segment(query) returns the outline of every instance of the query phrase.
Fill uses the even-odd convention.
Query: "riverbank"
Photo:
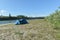
[[[12,24],[14,23],[9,23],[5,24],[0,24],[0,26],[3,26]]]
[[[0,26],[0,40],[55,40],[55,37],[54,30],[51,26],[46,20],[42,19],[38,19],[34,20],[28,20],[29,24],[20,25],[10,24],[2,26]]]

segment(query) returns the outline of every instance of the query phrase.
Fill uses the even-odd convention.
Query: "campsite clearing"
[[[0,26],[0,40],[56,40],[55,34],[55,30],[53,28],[50,24],[50,23],[43,19],[38,19],[34,20],[28,20],[29,24],[17,25],[11,24]]]

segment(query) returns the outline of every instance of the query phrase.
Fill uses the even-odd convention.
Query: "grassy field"
[[[0,26],[0,40],[56,40],[57,39],[56,35],[56,31],[51,25],[49,22],[43,19],[38,19],[34,20],[30,20],[28,21],[29,23],[30,24],[18,25],[11,24]]]

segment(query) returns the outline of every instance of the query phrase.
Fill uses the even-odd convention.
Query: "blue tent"
[[[23,24],[27,24],[28,23],[26,19],[20,19],[15,21],[17,22],[15,23],[16,25]]]

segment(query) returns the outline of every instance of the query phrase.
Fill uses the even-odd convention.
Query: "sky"
[[[0,15],[8,16],[9,14],[9,12],[12,16],[23,15],[33,17],[43,16],[47,16],[54,12],[56,10],[57,10],[60,5],[60,0],[0,0]]]

